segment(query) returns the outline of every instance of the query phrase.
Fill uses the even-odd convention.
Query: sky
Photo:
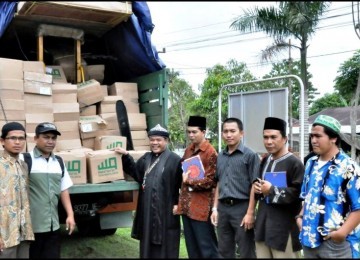
[[[260,78],[271,71],[271,63],[263,64],[260,58],[261,51],[273,43],[272,38],[261,32],[248,34],[244,34],[229,28],[231,23],[236,17],[241,15],[244,9],[252,9],[256,6],[260,7],[276,5],[276,2],[228,2],[224,1],[206,2],[178,2],[148,1],[148,5],[151,13],[152,21],[155,27],[152,33],[152,41],[159,53],[160,59],[165,63],[167,68],[180,72],[180,78],[186,80],[197,92],[199,84],[203,84],[206,77],[205,70],[217,64],[225,65],[231,59],[246,63],[248,68],[256,77]],[[325,13],[318,26],[318,30],[309,41],[308,54],[309,71],[313,76],[311,81],[318,90],[317,98],[334,91],[334,81],[342,64],[353,56],[356,50],[360,49],[360,40],[354,28],[352,9],[352,2],[344,1],[340,2],[332,2],[329,11]],[[300,60],[300,54],[298,50],[292,49],[290,54],[286,52],[274,59],[273,62],[278,62],[289,58],[289,54],[295,60]],[[359,21],[357,12],[355,12],[355,21]],[[291,43],[299,44],[295,39],[291,39]],[[161,53],[164,47],[166,53]]]

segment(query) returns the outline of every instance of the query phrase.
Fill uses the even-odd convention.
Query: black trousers
[[[182,220],[183,222],[185,241],[189,259],[198,258],[220,258],[218,251],[218,244],[216,235],[214,227],[209,220],[205,222],[201,221],[194,220],[190,218],[185,215],[182,215]]]
[[[239,256],[238,258],[256,258],[255,242],[254,237],[254,229],[246,230],[242,227],[240,227],[241,222],[247,211],[249,202],[248,200],[239,200],[236,204],[230,205],[219,201],[218,208],[218,222],[217,231],[219,246],[219,251],[220,255],[224,258],[235,258],[236,245],[238,246]]]
[[[35,241],[30,242],[30,246],[29,255],[30,259],[34,259],[45,258],[51,259],[60,258],[60,229],[57,229],[59,230],[49,232],[39,233],[34,233],[35,237]]]

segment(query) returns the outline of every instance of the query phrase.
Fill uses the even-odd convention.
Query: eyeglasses
[[[11,137],[7,137],[4,139],[10,140],[14,142],[19,141],[19,142],[23,142],[27,139],[23,136],[18,136],[20,137],[14,136],[9,136]]]

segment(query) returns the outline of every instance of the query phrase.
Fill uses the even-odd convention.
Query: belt
[[[240,199],[226,198],[224,199],[222,199],[219,201],[226,205],[231,206],[232,206],[241,202],[241,200]]]

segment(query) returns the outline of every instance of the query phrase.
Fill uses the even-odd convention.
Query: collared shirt
[[[253,182],[258,177],[260,177],[259,166],[260,168],[260,159],[258,154],[247,147],[241,142],[237,148],[233,153],[229,154],[228,151],[228,147],[224,150],[218,155],[217,164],[217,168],[215,177],[219,184],[219,199],[229,198],[240,199],[244,199],[248,200],[250,196],[251,186]]]
[[[302,244],[307,247],[316,248],[322,243],[322,236],[327,236],[332,229],[339,229],[350,213],[345,205],[347,202],[351,211],[356,211],[360,209],[360,168],[349,156],[342,151],[340,151],[337,156],[319,168],[317,156],[311,158],[307,161],[300,197],[305,200],[304,207],[302,229],[299,236]],[[360,224],[347,236],[346,240],[350,242],[352,250],[353,258],[360,258]]]
[[[182,159],[186,159],[191,157],[199,153],[205,172],[205,176],[203,179],[195,180],[191,180],[189,184],[182,184],[179,200],[178,210],[179,214],[187,215],[189,218],[200,221],[208,221],[211,210],[213,204],[214,194],[214,188],[216,187],[216,183],[214,179],[216,168],[217,151],[213,147],[207,140],[201,144],[198,151],[195,153],[195,145],[191,143],[185,151],[184,155]]]
[[[29,240],[34,240],[34,236],[31,223],[30,210],[28,194],[28,175],[26,166],[24,162],[17,160],[9,155],[5,150],[0,160],[0,237],[3,241],[6,249],[17,245],[22,241]]]
[[[67,189],[73,185],[73,183],[65,166],[64,169],[64,175],[62,178],[62,170],[60,164],[52,152],[48,160],[43,156],[36,146],[30,154],[32,158],[32,166],[29,180],[30,192],[30,196],[31,215],[34,232],[38,233],[54,231],[60,228],[58,212],[58,203],[60,198],[61,192]]]

